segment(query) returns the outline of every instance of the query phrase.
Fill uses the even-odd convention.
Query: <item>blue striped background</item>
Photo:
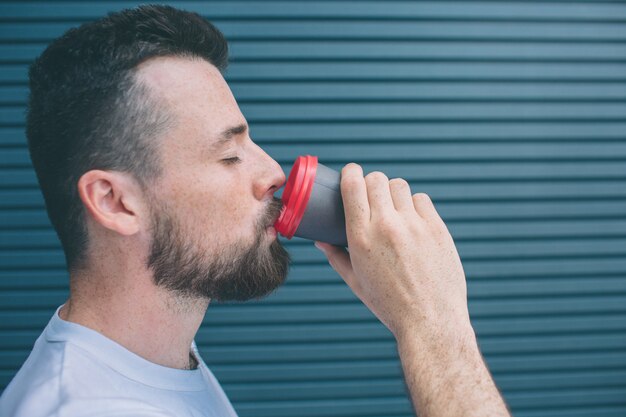
[[[227,78],[250,123],[253,138],[288,171],[297,154],[317,154],[322,163],[339,170],[348,161],[408,179],[414,191],[429,192],[456,240],[467,273],[470,309],[483,353],[515,416],[626,416],[626,6],[625,2],[455,1],[183,1],[170,4],[200,12],[216,24],[229,39],[233,59]],[[295,262],[286,285],[265,301],[238,305],[212,305],[197,336],[198,345],[242,417],[319,416],[411,416],[393,337],[354,296],[311,243],[296,239],[287,243]],[[107,1],[0,2],[0,390],[11,380],[54,310],[67,297],[67,278],[60,246],[48,222],[25,144],[24,127],[28,64],[49,42],[69,28],[137,2]]]

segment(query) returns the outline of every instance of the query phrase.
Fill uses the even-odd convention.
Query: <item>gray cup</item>
[[[306,239],[325,242],[340,246],[348,246],[347,241],[344,209],[342,199],[340,187],[340,173],[325,166],[318,163],[316,175],[310,197],[303,217],[294,235]]]
[[[306,239],[320,241],[346,247],[347,241],[344,210],[340,187],[340,173],[317,162],[317,157],[305,156],[297,159],[289,176],[283,197],[284,206],[281,215],[275,225],[277,231],[289,239],[294,235]]]

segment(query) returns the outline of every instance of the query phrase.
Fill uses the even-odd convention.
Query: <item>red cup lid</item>
[[[296,231],[301,221],[307,206],[313,186],[317,168],[318,158],[314,156],[307,155],[298,157],[293,166],[288,179],[282,196],[283,206],[279,217],[274,225],[275,229],[282,235],[288,239],[291,239]]]

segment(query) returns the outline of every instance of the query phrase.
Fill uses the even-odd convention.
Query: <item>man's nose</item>
[[[286,177],[279,163],[276,161],[261,148],[257,146],[261,156],[262,160],[259,166],[263,167],[258,174],[257,180],[254,183],[254,193],[256,198],[260,200],[268,199],[286,183]]]

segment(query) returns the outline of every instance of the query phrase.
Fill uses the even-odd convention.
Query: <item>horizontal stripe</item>
[[[626,78],[624,71],[626,64],[620,63],[528,63],[521,65],[517,63],[483,63],[463,62],[453,63],[445,62],[435,63],[387,62],[383,63],[378,61],[366,64],[355,62],[309,62],[305,63],[291,62],[243,62],[231,65],[226,76],[226,81],[283,81],[287,80],[324,81],[334,80],[347,81],[396,81],[401,80],[422,81],[426,80],[437,81],[451,80],[458,81],[544,81],[565,82],[570,81],[624,82]],[[0,83],[26,83],[28,64],[5,64],[0,75]]]
[[[599,239],[588,239],[573,237],[567,240],[561,239],[550,240],[547,236],[543,240],[521,241],[510,240],[500,242],[496,245],[492,242],[470,241],[460,240],[457,244],[457,248],[462,259],[468,261],[481,259],[494,260],[501,258],[507,259],[544,258],[579,256],[613,256],[626,255],[626,230],[623,237],[618,238],[606,237]],[[0,231],[0,248],[7,254],[0,257],[0,261],[6,257],[15,261],[5,266],[26,263],[28,259],[35,257],[59,256],[60,246],[57,236],[53,231],[40,232],[34,231],[18,232]],[[319,262],[322,257],[317,249],[309,245],[290,245],[289,250],[295,263],[312,263]],[[456,226],[449,225],[454,232]]]
[[[372,102],[430,102],[434,103],[447,102],[451,103],[464,102],[478,103],[483,102],[560,102],[573,103],[578,102],[590,104],[605,102],[626,102],[626,83],[563,83],[553,84],[539,83],[481,82],[470,83],[458,82],[454,83],[412,82],[355,82],[337,83],[316,81],[312,82],[287,82],[273,81],[263,83],[253,82],[247,83],[233,82],[229,84],[240,104],[247,105],[251,103],[308,103],[321,101],[350,102],[357,100]],[[0,104],[6,103],[4,111],[12,111],[9,106],[24,106],[28,96],[28,87],[18,85],[0,86]]]
[[[465,142],[469,143],[494,142],[511,143],[525,141],[536,143],[555,141],[559,142],[582,141],[613,141],[622,142],[626,137],[626,122],[607,122],[595,123],[591,121],[544,122],[493,121],[449,122],[382,122],[374,124],[345,122],[329,124],[294,122],[282,122],[251,125],[253,139],[262,145],[286,143],[293,144],[309,142],[323,144],[333,143],[370,142],[378,142],[383,139],[403,142],[428,143]],[[0,145],[20,148],[26,145],[24,127],[14,127],[0,126]]]
[[[273,1],[217,1],[206,4],[202,2],[184,1],[171,2],[177,7],[216,17],[224,17],[238,19],[268,17],[278,17],[293,18],[310,16],[332,18],[444,18],[483,19],[487,18],[514,19],[577,19],[582,20],[599,19],[603,21],[626,20],[626,7],[622,4],[606,2],[602,3],[590,1],[553,1],[548,3],[504,2],[479,1],[475,2],[452,1],[422,2],[390,1],[383,4],[367,3],[367,7],[353,7],[355,3],[351,1],[321,1],[299,2]],[[132,7],[140,2],[126,1],[105,2],[81,1],[61,1],[50,4],[28,1],[6,2],[0,6],[0,15],[7,19],[78,18],[91,19],[100,17],[113,9]],[[35,4],[38,7],[27,7]]]
[[[504,42],[440,41],[382,41],[378,40],[346,41],[335,41],[331,43],[321,41],[299,40],[284,41],[280,40],[269,41],[241,40],[228,41],[230,62],[286,60],[305,60],[309,61],[322,60],[371,60],[375,59],[396,60],[450,60],[455,61],[472,60],[559,61],[620,61],[626,52],[626,46],[619,43],[565,44],[558,42],[534,41],[514,42],[508,41]],[[30,62],[40,55],[48,44],[42,43],[0,44],[0,63]],[[0,31],[4,27],[0,24]]]
[[[622,23],[550,22],[542,23],[509,21],[505,22],[489,21],[474,22],[452,21],[439,21],[435,22],[421,21],[396,21],[392,22],[378,21],[334,21],[322,20],[311,22],[307,21],[281,20],[221,21],[213,19],[213,23],[223,32],[227,39],[349,39],[459,39],[466,40],[483,39],[538,40],[621,41],[626,40]],[[0,41],[24,40],[37,41],[49,41],[61,35],[70,28],[80,25],[83,21],[68,22],[2,23],[0,34]]]

